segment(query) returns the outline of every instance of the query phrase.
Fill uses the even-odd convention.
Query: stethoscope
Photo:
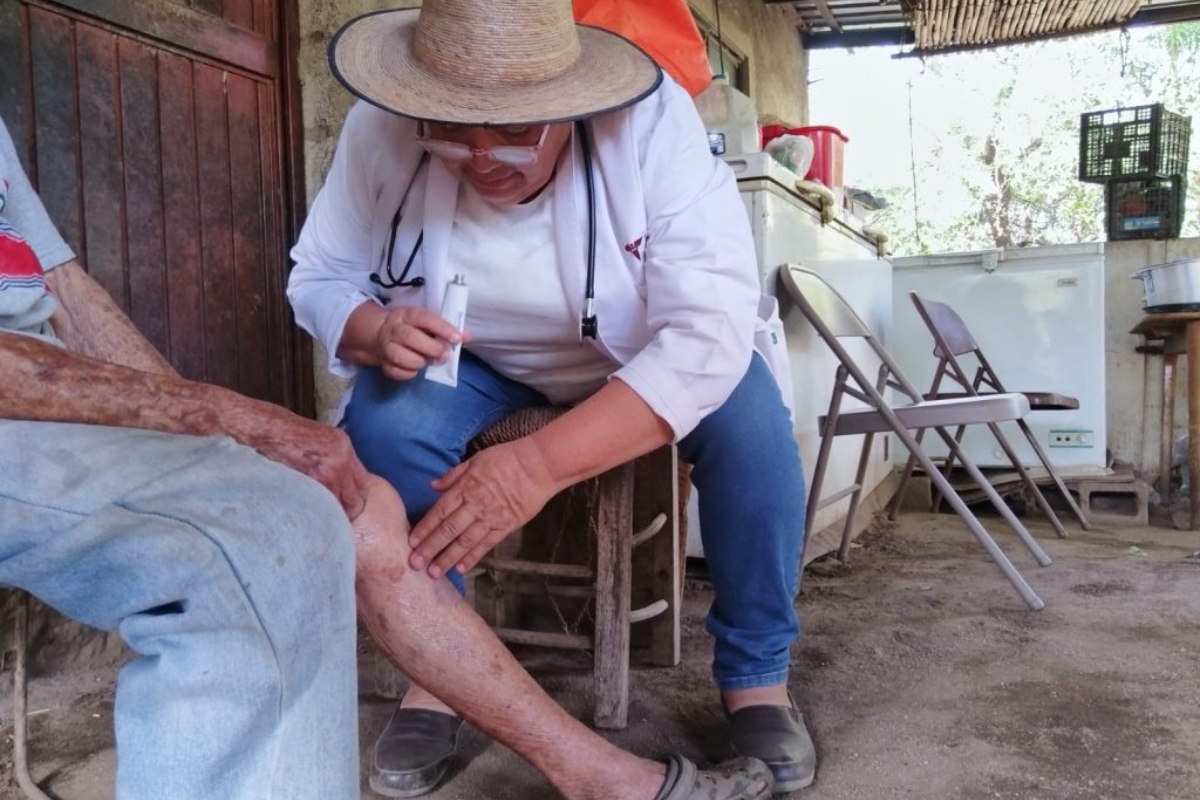
[[[594,307],[595,295],[595,268],[597,228],[596,221],[595,190],[590,135],[585,124],[580,120],[576,126],[583,154],[588,210],[588,240],[586,285],[584,303],[580,324],[581,338],[597,339],[598,334],[598,323]],[[423,244],[424,231],[420,232],[398,278],[394,275],[393,262],[400,221],[410,192],[417,176],[430,157],[428,153],[424,153],[393,217],[391,224],[391,234],[385,262],[386,278],[377,272],[369,276],[370,282],[385,289],[401,287],[422,287],[426,278],[418,276],[409,279],[408,276],[415,259]]]

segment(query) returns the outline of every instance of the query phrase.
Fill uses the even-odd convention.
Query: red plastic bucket
[[[808,136],[814,143],[814,155],[811,167],[804,177],[807,180],[817,180],[832,189],[841,189],[844,185],[843,169],[844,161],[844,146],[850,140],[838,129],[831,126],[814,126],[795,128],[786,128],[780,125],[764,126],[762,134],[764,146],[773,139],[785,134]]]

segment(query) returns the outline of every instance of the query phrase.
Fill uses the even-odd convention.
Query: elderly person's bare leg
[[[408,526],[402,502],[387,482],[374,478],[365,511],[355,521],[358,566],[357,587],[360,617],[377,644],[415,680],[445,701],[463,717],[528,760],[570,800],[649,800],[661,796],[667,771],[663,764],[639,758],[610,744],[559,707],[526,672],[450,584],[409,568]],[[753,798],[769,794],[769,772],[756,770],[757,762],[712,795],[707,794],[715,779],[700,774],[693,791],[691,784],[665,796],[673,798],[699,797],[699,791],[716,798]]]

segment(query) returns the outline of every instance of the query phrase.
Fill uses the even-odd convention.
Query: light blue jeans
[[[0,420],[0,584],[23,588],[66,615],[103,630],[118,630],[138,656],[120,671],[115,706],[118,800],[354,800],[359,797],[356,703],[354,564],[352,532],[333,495],[311,480],[226,439],[175,436],[116,428]]]
[[[702,539],[715,596],[706,624],[715,638],[713,675],[721,690],[777,685],[787,680],[791,646],[800,633],[794,605],[804,527],[805,493],[800,457],[787,412],[777,386],[762,357],[755,355],[747,372],[729,399],[679,443],[680,457],[693,465],[692,480],[698,492]],[[404,499],[412,523],[421,518],[438,496],[429,483],[461,461],[470,439],[514,409],[548,402],[535,390],[505,378],[465,350],[460,363],[458,388],[451,388],[422,378],[393,383],[374,368],[361,370],[345,417],[345,428],[366,468],[390,481]]]

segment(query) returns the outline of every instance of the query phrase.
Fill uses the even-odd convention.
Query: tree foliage
[[[1104,187],[1078,182],[1080,113],[1087,111],[1159,103],[1176,112],[1193,116],[1200,107],[1200,23],[1190,23],[1087,36],[932,58],[910,80],[909,91],[926,98],[950,97],[962,92],[964,80],[986,101],[972,106],[976,111],[946,118],[945,109],[939,109],[939,126],[921,125],[922,107],[913,106],[912,182],[873,189],[891,200],[891,206],[875,222],[889,233],[897,255],[946,251],[1094,241],[1105,239]],[[1200,136],[1193,137],[1185,236],[1200,234],[1200,160],[1196,157]]]

